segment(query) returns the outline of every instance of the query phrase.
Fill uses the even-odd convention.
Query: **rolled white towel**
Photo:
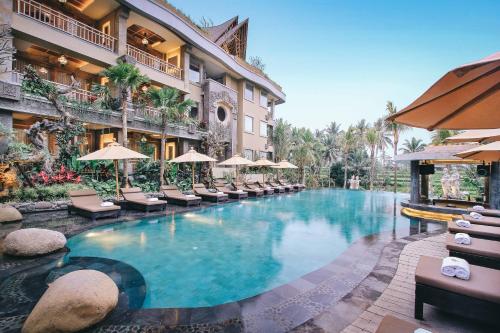
[[[476,205],[472,207],[473,210],[482,211],[486,210],[485,209],[485,207],[481,205]]]
[[[187,194],[186,197],[191,198],[195,198],[196,196],[192,194]]]
[[[470,267],[467,261],[463,259],[455,257],[447,257],[442,260],[441,272],[443,275],[452,277],[454,276],[460,279],[467,280],[470,278]]]
[[[266,190],[272,190],[272,188],[270,187],[266,187]]]
[[[469,235],[465,233],[456,233],[454,239],[455,243],[460,244],[466,245],[470,245],[471,243],[471,239]]]
[[[111,202],[103,202],[99,205],[102,207],[108,207],[113,206],[113,203]]]
[[[415,333],[432,333],[431,331],[421,328],[417,328],[414,332]]]
[[[150,198],[148,198],[148,201],[153,202],[158,201],[158,198],[154,197]]]
[[[241,193],[245,192],[243,190],[239,189],[238,188],[237,192]]]
[[[479,213],[475,212],[470,212],[470,214],[469,214],[472,218],[476,219],[480,219],[484,216]]]
[[[218,191],[217,194],[219,195],[223,195],[224,193],[220,191]]]
[[[469,228],[471,227],[471,223],[468,221],[461,219],[455,221],[456,225],[460,227]]]

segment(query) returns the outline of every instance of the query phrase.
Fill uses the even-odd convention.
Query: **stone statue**
[[[461,198],[460,185],[460,175],[456,167],[452,167],[452,171],[450,175],[450,183],[451,197],[453,198],[457,198],[457,199]]]
[[[450,176],[449,172],[448,167],[444,167],[442,179],[440,180],[443,192],[443,197],[445,198],[449,198],[451,193],[450,182]]]
[[[357,175],[355,179],[355,189],[358,190],[359,190],[360,182],[359,176]]]
[[[354,185],[355,177],[353,174],[352,176],[348,181],[349,185],[349,189],[354,189]]]

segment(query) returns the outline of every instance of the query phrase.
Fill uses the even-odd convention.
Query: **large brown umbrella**
[[[118,160],[131,159],[145,159],[150,157],[124,147],[116,142],[112,142],[105,147],[99,150],[79,158],[77,159],[81,161],[100,160],[113,160],[114,164],[115,171],[116,191],[116,197],[119,201],[119,192],[118,169]]]
[[[500,128],[500,51],[481,60],[461,66],[447,73],[411,104],[399,112],[389,117],[388,120],[415,127],[425,128],[429,130],[440,129],[485,129]]]
[[[220,166],[235,166],[236,168],[236,182],[238,182],[238,178],[239,168],[241,166],[247,166],[252,165],[253,167],[254,162],[245,158],[241,157],[239,154],[235,154],[234,156],[218,164]]]
[[[198,162],[213,162],[217,160],[205,155],[197,152],[191,147],[189,151],[186,153],[171,160],[170,162],[179,163],[191,163],[192,165],[192,188],[194,192],[195,178],[195,163]]]
[[[456,135],[446,138],[446,141],[455,143],[468,142],[474,142],[485,143],[492,142],[500,140],[500,127],[495,129],[472,130],[468,130]]]
[[[271,167],[278,170],[277,178],[279,179],[279,169],[297,169],[298,167],[291,163],[286,160],[282,160],[274,166]]]
[[[492,162],[500,162],[500,141],[496,141],[491,143],[484,145],[479,146],[457,154],[455,155],[465,159],[471,159]]]
[[[264,158],[261,158],[253,163],[251,166],[254,167],[268,167],[277,166],[277,164],[270,161]],[[265,183],[265,176],[264,172],[262,172],[263,180],[263,186]]]

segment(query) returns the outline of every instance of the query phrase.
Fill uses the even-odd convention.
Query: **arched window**
[[[217,112],[217,117],[220,122],[224,122],[225,121],[227,116],[226,111],[223,107],[218,107]]]

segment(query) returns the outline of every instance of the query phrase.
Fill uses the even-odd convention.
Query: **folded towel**
[[[421,328],[416,328],[418,329],[414,330],[414,333],[432,333],[431,331]]]
[[[272,190],[272,188],[271,187],[267,187],[264,189],[268,190]]]
[[[463,259],[455,257],[447,257],[443,259],[441,269],[441,273],[446,276],[452,277],[456,277],[460,279],[467,280],[470,278],[470,267],[467,261]]]
[[[153,201],[158,201],[158,198],[154,197],[150,198],[148,198],[148,201],[155,202]]]
[[[485,209],[485,207],[481,205],[476,205],[471,208],[478,211],[484,211]]]
[[[196,196],[192,194],[187,194],[186,197],[189,198],[195,198]]]
[[[239,189],[238,188],[237,192],[241,193],[245,192],[243,190]]]
[[[471,227],[471,223],[470,222],[465,220],[460,219],[455,221],[456,225],[460,227],[470,228]]]
[[[223,195],[225,193],[218,191],[220,192],[217,192],[218,195]]]
[[[113,206],[113,203],[111,202],[103,202],[99,205],[102,207],[106,207]]]
[[[471,239],[469,235],[465,233],[458,233],[456,234],[454,239],[455,243],[460,244],[466,245],[470,245],[471,243]]]
[[[469,214],[472,218],[477,219],[481,219],[483,216],[480,214],[476,212],[470,212],[470,214]]]

